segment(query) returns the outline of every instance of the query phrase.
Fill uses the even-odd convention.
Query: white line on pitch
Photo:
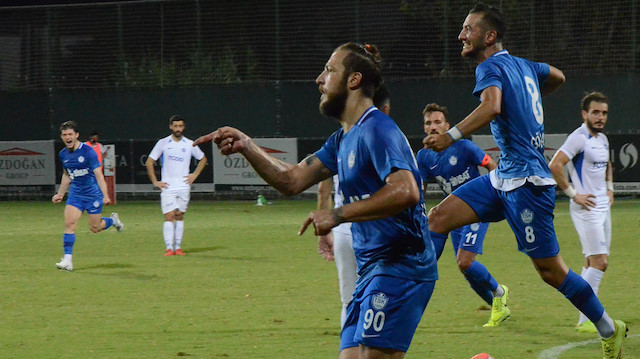
[[[556,359],[564,352],[577,347],[589,345],[589,344],[600,343],[600,338],[579,342],[569,343],[564,345],[558,346],[551,348],[545,350],[540,353],[537,359]],[[627,338],[638,337],[640,336],[640,334],[635,334],[631,335],[627,335]]]

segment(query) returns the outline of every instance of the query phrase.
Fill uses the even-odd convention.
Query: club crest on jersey
[[[79,156],[78,158],[78,162],[83,163],[85,159],[83,156]]]
[[[355,165],[355,153],[352,151],[351,151],[348,156],[348,167],[351,168]]]
[[[449,157],[449,162],[451,166],[455,166],[457,163],[457,157],[453,155]]]
[[[183,148],[182,147],[181,152],[185,153],[183,152],[186,152],[186,150],[187,149]]]
[[[529,209],[524,209],[520,214],[521,219],[523,223],[528,224],[529,224],[532,222],[534,217],[534,213]]]
[[[480,226],[480,224],[478,223],[474,223],[470,225],[470,226],[471,231],[475,231],[474,232],[479,230]]]
[[[371,301],[372,306],[377,310],[381,310],[384,309],[387,304],[389,299],[388,298],[385,293],[381,292],[379,292],[372,296]]]

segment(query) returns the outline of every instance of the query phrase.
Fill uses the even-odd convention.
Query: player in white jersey
[[[165,256],[180,255],[185,255],[181,248],[184,231],[184,215],[187,210],[190,198],[190,187],[203,170],[207,162],[207,158],[199,147],[192,145],[193,141],[183,136],[185,125],[184,119],[180,115],[175,115],[170,118],[170,127],[172,134],[159,140],[153,148],[146,162],[147,173],[154,186],[161,189],[161,208],[164,215],[163,236],[166,247]],[[161,161],[161,182],[157,179],[154,167],[157,160]],[[199,161],[194,171],[190,174],[191,156]]]
[[[611,241],[611,222],[610,207],[613,202],[613,182],[612,167],[609,156],[609,144],[606,135],[602,132],[608,119],[608,99],[603,93],[593,92],[586,95],[581,101],[583,124],[569,135],[565,142],[554,156],[549,165],[551,172],[559,187],[570,199],[570,213],[581,242],[585,262],[581,275],[591,286],[596,294],[608,265],[608,258]],[[596,332],[595,325],[581,312],[576,328],[580,332]],[[568,170],[571,181],[571,185],[564,171],[565,165]]]

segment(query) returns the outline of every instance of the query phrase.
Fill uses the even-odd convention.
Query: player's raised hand
[[[424,149],[431,149],[437,152],[442,151],[450,146],[454,142],[447,132],[443,134],[431,134],[427,136],[423,139]]]
[[[228,155],[239,152],[246,148],[251,141],[249,137],[238,129],[231,127],[222,127],[207,135],[201,137],[194,141],[193,145],[206,142],[213,141],[218,147],[223,155]]]

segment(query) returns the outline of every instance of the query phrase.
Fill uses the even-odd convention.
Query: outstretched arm
[[[297,164],[291,164],[271,156],[259,146],[254,143],[250,137],[237,129],[230,127],[223,127],[194,141],[194,146],[209,141],[215,142],[223,155],[238,153],[242,154],[249,162],[257,173],[270,185],[285,195],[294,195],[302,192],[312,185],[329,177],[333,174],[313,154]]]
[[[392,216],[408,208],[416,205],[420,200],[420,190],[412,173],[407,170],[398,170],[387,176],[383,187],[368,198],[342,206],[332,210],[320,210],[311,212],[299,232],[301,236],[310,224],[314,225],[316,235],[323,235],[329,233],[331,229],[341,223],[348,222],[358,222],[375,220]]]

